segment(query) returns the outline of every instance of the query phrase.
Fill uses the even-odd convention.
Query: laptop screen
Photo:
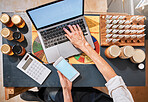
[[[48,26],[52,24],[57,23],[61,21],[69,19],[74,17],[79,16],[83,14],[83,0],[65,0],[55,3],[44,6],[39,7],[31,10],[28,10],[27,12],[35,26],[36,26],[36,29],[39,29],[43,27]]]

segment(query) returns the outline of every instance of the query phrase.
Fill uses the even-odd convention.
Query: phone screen
[[[75,69],[64,59],[62,59],[56,66],[56,67],[66,78],[70,80],[78,73],[76,69]]]

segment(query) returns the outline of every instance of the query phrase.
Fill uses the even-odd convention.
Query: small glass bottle
[[[12,51],[13,51],[15,55],[20,56],[21,56],[25,55],[26,51],[25,48],[18,44],[17,44],[12,47]]]
[[[3,44],[1,47],[1,51],[2,53],[10,56],[14,55],[13,51],[12,50],[12,46],[11,46],[7,44]]]
[[[25,21],[22,19],[23,18],[18,15],[13,15],[11,19],[14,24],[19,28],[23,28],[25,25]]]
[[[12,27],[14,25],[12,21],[11,20],[10,16],[6,14],[2,14],[0,18],[0,21],[8,27]]]
[[[7,28],[3,28],[1,31],[1,36],[9,40],[13,40],[14,39],[13,36],[13,32]]]
[[[13,35],[14,40],[18,41],[19,42],[23,42],[24,40],[24,35],[22,33],[18,32],[14,32]]]

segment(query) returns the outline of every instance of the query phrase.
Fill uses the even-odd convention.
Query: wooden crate
[[[119,46],[131,45],[132,46],[144,46],[145,38],[146,37],[144,37],[140,39],[134,38],[136,39],[132,39],[128,38],[130,39],[126,39],[124,38],[119,41],[120,42],[115,43],[109,42],[111,43],[106,43],[106,34],[107,36],[106,31],[106,15],[104,14],[102,15],[100,15],[100,32],[101,46],[109,46],[115,44]],[[139,21],[135,20],[132,21],[131,25],[144,25],[144,22],[145,18],[143,18],[143,19]],[[115,14],[108,14],[113,16],[116,15],[127,16],[123,19],[126,20],[130,20],[131,16],[132,17],[136,15],[129,15]],[[122,34],[125,35],[132,35],[132,33],[128,33],[130,34]],[[138,15],[140,17],[144,17],[139,15]],[[141,34],[145,34],[143,33],[145,32],[141,33]],[[139,35],[137,33],[134,34]],[[123,30],[125,30],[124,28]]]

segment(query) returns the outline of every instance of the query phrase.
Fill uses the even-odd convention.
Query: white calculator
[[[26,54],[23,58],[19,63],[17,66],[17,68],[18,68],[30,77],[40,84],[42,84],[51,72],[51,70],[49,69],[36,59],[32,56],[30,54],[26,53]]]

